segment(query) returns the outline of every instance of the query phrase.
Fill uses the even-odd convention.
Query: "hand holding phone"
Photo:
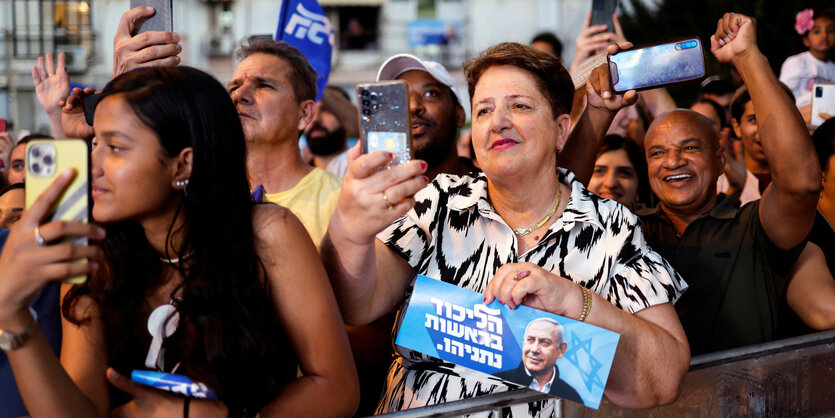
[[[614,23],[612,17],[617,8],[618,0],[591,0],[591,10],[592,12],[591,25],[606,25],[608,33],[614,31]]]
[[[829,84],[819,83],[813,85],[812,91],[811,114],[811,125],[816,127],[821,125],[825,120],[820,114],[831,115],[835,115],[835,84]]]
[[[129,10],[122,15],[115,34],[113,44],[113,78],[123,73],[142,66],[177,66],[180,62],[178,55],[182,50],[178,43],[180,39],[178,35],[172,31],[150,32],[140,37],[133,36],[138,31],[140,26],[144,27],[145,20],[160,13],[159,9],[155,10],[145,7],[139,7]]]
[[[26,158],[25,167],[26,173],[25,206],[28,210],[35,206],[40,195],[50,188],[57,178],[71,168],[76,172],[72,181],[52,204],[44,212],[42,219],[44,223],[54,220],[58,220],[85,223],[89,221],[90,202],[89,183],[89,151],[86,141],[77,140],[34,140],[27,143],[25,154]],[[88,241],[86,235],[64,239],[66,242],[87,247]],[[64,282],[76,284],[83,283],[87,276],[82,274],[64,279]],[[36,238],[40,247],[53,239],[40,233],[40,239]],[[88,260],[82,259],[74,263],[85,264]]]
[[[684,84],[697,81],[704,77],[706,72],[701,40],[697,37],[687,37],[646,45],[623,51],[608,56],[609,70],[613,89],[617,94],[631,90],[642,90]]]
[[[357,99],[359,111],[360,135],[364,154],[382,150],[387,151],[394,155],[391,163],[386,166],[388,168],[410,162],[413,156],[411,133],[411,123],[407,83],[402,80],[390,81],[357,85]]]
[[[63,279],[69,276],[82,276],[95,272],[95,265],[91,263],[78,263],[85,259],[99,259],[102,253],[97,247],[69,244],[72,248],[72,255],[67,259],[66,245],[55,245],[69,238],[104,239],[105,232],[100,226],[76,222],[61,223],[46,221],[47,216],[71,183],[76,179],[76,174],[70,168],[57,173],[54,180],[49,183],[35,199],[29,198],[30,202],[18,221],[12,226],[0,257],[0,278],[0,304],[6,313],[13,311],[25,312],[38,291],[45,284],[50,281]]]
[[[607,64],[601,64],[590,72],[586,85],[586,94],[588,106],[616,113],[621,109],[627,106],[634,104],[638,101],[638,96],[637,92],[633,90],[629,90],[624,93],[617,93],[613,91],[612,84],[610,77],[609,68]],[[630,42],[625,42],[619,45],[612,43],[607,48],[608,54],[615,54],[623,50],[627,50],[633,47]]]
[[[164,31],[173,32],[173,0],[130,0],[130,9],[143,6],[149,6],[154,8],[154,14],[148,18],[137,27],[134,30],[131,34],[133,36],[148,31]]]

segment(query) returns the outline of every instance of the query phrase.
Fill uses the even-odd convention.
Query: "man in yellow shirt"
[[[271,40],[258,40],[242,47],[238,54],[241,61],[236,68],[228,84],[228,91],[238,111],[247,143],[247,165],[251,185],[263,196],[263,200],[279,204],[291,210],[305,226],[317,247],[325,233],[329,219],[335,208],[341,181],[338,177],[319,168],[311,167],[302,161],[298,144],[300,134],[315,116],[316,74],[305,57],[295,48],[283,42],[275,42]]]

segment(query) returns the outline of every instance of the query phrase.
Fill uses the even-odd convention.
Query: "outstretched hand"
[[[744,15],[733,13],[726,13],[723,17],[718,20],[716,33],[710,37],[711,47],[711,51],[720,63],[728,64],[751,52],[758,50],[756,35],[756,20],[750,17]]]
[[[608,64],[604,63],[593,70],[588,79],[586,86],[588,105],[592,107],[609,111],[616,112],[622,108],[634,104],[638,99],[638,93],[634,90],[630,90],[622,94],[617,94],[614,92],[610,76]],[[633,45],[629,42],[626,42],[619,45],[613,44],[608,44],[607,51],[610,54],[614,54],[622,50],[630,49]]]
[[[180,62],[178,55],[183,50],[179,44],[180,36],[173,32],[163,31],[147,31],[135,36],[131,35],[144,21],[155,13],[153,7],[137,7],[124,13],[119,23],[114,39],[114,58],[113,77],[142,66],[177,66]]]
[[[36,94],[41,107],[45,110],[48,115],[58,114],[62,111],[58,101],[66,98],[70,92],[69,76],[66,71],[65,60],[65,53],[58,53],[57,66],[55,64],[54,59],[52,54],[46,54],[46,57],[38,57],[38,65],[32,67],[31,72]]]

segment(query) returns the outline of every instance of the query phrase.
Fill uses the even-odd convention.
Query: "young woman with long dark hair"
[[[37,331],[17,348],[7,351],[22,396],[31,415],[77,414],[82,416],[107,415],[114,408],[124,415],[213,414],[350,415],[356,407],[358,392],[356,374],[336,303],[318,254],[303,226],[289,211],[272,204],[251,204],[245,166],[245,144],[238,115],[224,88],[208,74],[188,67],[139,69],[119,76],[105,87],[95,112],[91,175],[94,219],[105,227],[61,222],[40,223],[46,209],[72,177],[66,172],[23,217],[12,233],[0,261],[0,329],[17,333],[33,322],[26,303],[42,283],[81,273],[93,273],[85,284],[71,288],[66,284],[63,294],[64,334],[60,366]],[[132,383],[128,377],[135,368],[183,374],[215,391],[222,402],[192,401]],[[61,244],[61,238],[82,235],[102,241],[98,248]],[[148,331],[158,325],[168,336],[158,345]],[[70,263],[84,257],[92,259],[86,266]]]

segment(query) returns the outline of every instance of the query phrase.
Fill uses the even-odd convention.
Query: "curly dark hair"
[[[538,50],[530,46],[517,43],[508,42],[498,44],[486,49],[477,57],[470,59],[464,66],[464,71],[467,79],[470,98],[474,97],[474,89],[480,78],[491,66],[508,65],[516,67],[526,72],[533,77],[538,88],[548,101],[555,119],[560,115],[570,113],[572,106],[574,91],[574,85],[560,58]]]
[[[258,53],[270,55],[274,56],[288,63],[291,70],[289,76],[297,102],[305,100],[316,100],[317,94],[317,73],[308,60],[297,48],[283,41],[275,41],[267,39],[255,39],[249,43],[241,46],[237,53],[237,59],[242,60],[254,54]]]
[[[180,316],[178,330],[163,342],[166,366],[181,363],[178,371],[212,388],[227,405],[232,415],[255,412],[276,396],[282,385],[296,377],[297,360],[287,337],[277,318],[264,267],[255,249],[252,212],[245,162],[245,142],[237,112],[223,86],[209,74],[189,67],[153,67],[126,72],[108,83],[102,93],[103,98],[119,95],[131,107],[135,115],[159,136],[161,156],[175,156],[188,146],[193,148],[193,164],[186,195],[182,199],[166,236],[166,249],[172,237],[177,217],[184,217],[183,245],[168,257],[188,255],[188,262],[177,264],[183,278],[181,299],[172,301]],[[105,255],[102,267],[84,284],[76,287],[64,297],[63,315],[76,324],[90,319],[76,317],[73,307],[82,295],[90,296],[101,311],[105,332],[109,365],[127,376],[134,368],[143,368],[146,351],[151,341],[146,322],[152,308],[147,297],[166,284],[160,255],[151,246],[138,222],[124,221],[106,224],[107,239],[100,244]],[[112,406],[126,400],[113,390]]]

